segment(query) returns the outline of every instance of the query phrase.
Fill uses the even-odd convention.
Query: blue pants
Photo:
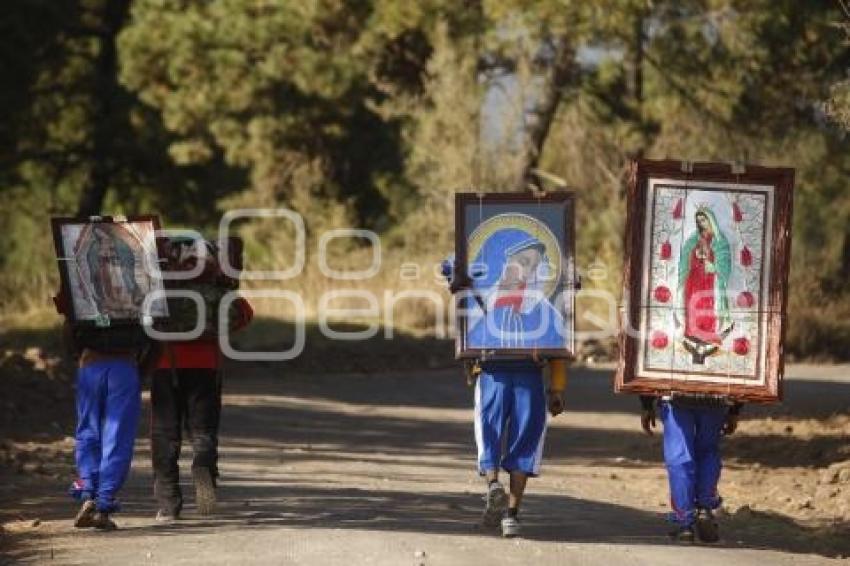
[[[539,473],[546,426],[546,399],[541,369],[534,366],[484,371],[478,377],[475,393],[475,433],[478,450],[478,467],[481,474],[501,468],[509,472],[518,471],[533,477]]]
[[[104,360],[89,364],[78,370],[76,402],[77,406],[76,448],[75,453],[79,479],[71,493],[79,499],[95,499],[98,511],[109,512],[118,511],[119,505],[116,496],[126,479],[130,468],[141,405],[141,389],[137,367],[126,360]]]
[[[716,509],[720,504],[717,487],[721,471],[721,461],[719,446],[723,425],[729,410],[722,407],[685,407],[668,402],[661,402],[661,416],[664,428],[663,436],[664,456],[668,474],[673,512],[671,519],[678,524],[689,527],[694,521],[697,508]]]

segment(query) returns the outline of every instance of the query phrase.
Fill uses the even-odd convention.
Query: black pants
[[[155,371],[151,387],[151,449],[154,474],[154,493],[160,509],[179,514],[182,507],[182,494],[180,489],[178,463],[182,442],[182,433],[185,428],[193,450],[193,468],[204,467],[210,469],[213,477],[217,477],[218,435],[221,407],[221,393],[216,369],[168,369]]]

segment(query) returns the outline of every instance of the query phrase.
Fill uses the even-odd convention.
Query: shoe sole
[[[503,513],[508,504],[508,495],[502,490],[498,490],[493,492],[488,492],[487,500],[482,519],[483,525],[490,527],[496,527],[500,525]]]
[[[206,468],[194,468],[192,472],[196,498],[196,503],[199,515],[210,515],[214,513],[217,501],[214,483],[210,471]]]

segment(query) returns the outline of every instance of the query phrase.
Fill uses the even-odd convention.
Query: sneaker
[[[74,520],[73,524],[75,528],[87,528],[95,526],[94,520],[96,512],[96,505],[94,500],[85,500],[83,503]]]
[[[109,518],[109,514],[105,512],[97,512],[94,517],[94,528],[99,530],[106,531],[113,531],[118,529],[116,523]]]
[[[503,514],[508,504],[508,497],[501,483],[497,481],[490,483],[485,499],[485,507],[482,518],[484,526],[493,527],[499,526]]]
[[[192,469],[193,480],[195,488],[196,500],[199,515],[210,515],[214,513],[216,504],[215,482],[209,468],[203,467],[197,467]]]
[[[170,523],[175,521],[179,519],[179,512],[173,512],[162,509],[158,509],[155,519],[157,522],[164,523]]]
[[[709,509],[699,509],[695,524],[696,533],[701,542],[714,543],[719,541],[719,527],[713,512]]]
[[[521,525],[516,516],[505,516],[501,521],[501,529],[503,537],[511,538],[519,536],[521,533]]]
[[[692,526],[680,526],[675,529],[669,533],[670,538],[674,540],[672,541],[683,543],[694,543],[695,538],[694,530]]]

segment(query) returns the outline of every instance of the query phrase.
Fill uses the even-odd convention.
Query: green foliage
[[[36,304],[44,304],[56,281],[49,221],[51,215],[74,215],[94,183],[104,183],[108,191],[102,207],[112,213],[156,212],[172,220],[204,225],[217,221],[215,200],[228,191],[245,185],[237,173],[223,168],[219,160],[212,160],[205,169],[178,167],[166,153],[168,138],[158,114],[140,105],[134,94],[117,85],[116,70],[104,56],[116,33],[108,25],[125,6],[127,0],[59,0],[43,1],[15,0],[3,3],[0,14],[0,56],[7,74],[0,92],[0,188],[4,200],[0,215],[5,234],[0,245],[0,305],[13,309],[22,309],[21,286],[38,297]]]
[[[140,0],[133,5],[132,22],[121,35],[122,82],[161,114],[165,126],[175,137],[168,150],[175,163],[203,165],[220,152],[228,164],[249,171],[252,188],[280,201],[291,203],[295,191],[293,172],[308,162],[322,168],[323,181],[310,189],[315,196],[353,201],[361,221],[374,224],[387,209],[387,201],[397,196],[378,191],[379,180],[401,169],[399,125],[378,116],[371,108],[382,96],[369,79],[375,62],[364,54],[373,50],[367,25],[374,14],[370,2],[322,2],[302,3],[248,2],[233,0],[185,2],[154,0]]]
[[[414,254],[436,247],[449,250],[453,247],[452,230],[449,219],[453,218],[454,192],[478,186],[476,162],[479,157],[479,121],[481,102],[481,89],[476,81],[474,52],[465,52],[449,39],[447,25],[439,25],[435,37],[434,52],[429,62],[423,93],[418,102],[420,106],[412,115],[407,132],[407,145],[409,149],[406,172],[421,201],[428,205],[418,207],[400,227],[399,243]]]
[[[305,215],[310,249],[326,228],[364,226],[379,230],[397,258],[433,257],[452,247],[452,194],[460,189],[516,190],[530,161],[565,179],[579,195],[579,268],[603,267],[608,278],[588,280],[589,286],[618,291],[623,217],[623,177],[628,159],[637,156],[754,162],[797,168],[791,307],[806,327],[846,335],[821,322],[823,304],[846,305],[850,272],[850,136],[848,21],[831,0],[654,0],[422,0],[314,0],[303,2],[252,0],[11,0],[0,5],[0,55],[6,79],[0,89],[0,219],[9,237],[0,240],[0,294],[8,304],[16,301],[23,281],[45,289],[56,282],[47,217],[75,212],[98,187],[106,190],[99,207],[112,213],[159,212],[168,226],[214,227],[222,210],[235,207],[289,206]],[[260,219],[238,227],[247,241],[248,262],[265,269],[285,262],[293,236],[274,221]],[[821,333],[792,331],[802,354],[818,351]],[[356,256],[360,250],[348,248],[339,254]]]

